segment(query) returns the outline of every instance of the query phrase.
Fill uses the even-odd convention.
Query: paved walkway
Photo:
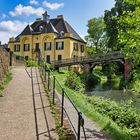
[[[27,73],[24,67],[17,67],[12,69],[13,77],[12,82],[11,80],[4,91],[4,97],[0,97],[0,140],[50,140],[50,139],[54,140],[58,140],[58,137],[55,130],[55,125],[54,120],[51,115],[50,110],[49,104],[44,92],[43,85],[39,76],[39,73],[33,68],[32,72],[33,80],[33,84],[34,88],[32,89],[31,78],[28,76],[32,73],[29,67],[27,70],[29,73],[29,75]],[[32,94],[32,90],[34,91],[34,94]]]

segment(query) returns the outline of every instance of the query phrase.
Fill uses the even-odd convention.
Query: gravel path
[[[44,91],[43,85],[39,76],[38,70],[34,70],[36,69],[34,67],[32,71],[33,80],[33,84],[34,88],[33,87],[34,94],[32,94],[32,89],[31,78],[28,76],[32,74],[29,67],[27,70],[29,73],[26,72],[24,67],[17,67],[12,69],[13,77],[13,78],[7,86],[5,90],[4,91],[4,97],[0,97],[0,140],[38,140],[48,140],[52,139],[53,140],[58,140],[58,135],[56,134],[55,127],[54,119],[52,118],[48,101]],[[33,98],[35,102],[35,104],[33,104],[33,103]]]

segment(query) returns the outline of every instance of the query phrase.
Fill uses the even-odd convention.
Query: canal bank
[[[95,95],[91,96],[86,96],[88,95],[81,92],[75,91],[65,86],[65,81],[68,75],[68,71],[61,71],[60,73],[56,72],[55,73],[56,78],[59,80],[69,95],[80,110],[87,116],[92,120],[96,122],[99,127],[104,131],[112,136],[112,139],[121,140],[137,140],[139,137],[139,130],[140,120],[137,119],[139,115],[138,114],[135,110],[134,108],[131,108],[131,104],[127,103],[129,104],[121,103],[121,104],[116,102],[109,99],[106,99],[102,97],[96,97]],[[137,124],[137,126],[135,126],[135,129],[130,129],[131,126],[135,124]],[[122,124],[122,119],[125,122],[123,123]],[[132,125],[127,125],[127,122],[128,124],[130,123]],[[133,122],[130,121],[133,120]],[[136,119],[135,117],[136,115]]]

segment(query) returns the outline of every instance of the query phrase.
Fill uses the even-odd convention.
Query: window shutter
[[[20,44],[19,46],[19,52],[20,50]]]
[[[62,50],[64,50],[64,42],[62,42]]]
[[[30,44],[28,44],[28,51],[30,51]]]
[[[44,43],[44,49],[46,52],[46,43]]]
[[[25,43],[23,49],[25,52]]]
[[[16,52],[16,45],[14,45],[14,52]]]
[[[50,51],[51,49],[51,41],[50,43]]]
[[[56,50],[58,50],[58,42],[56,42]]]

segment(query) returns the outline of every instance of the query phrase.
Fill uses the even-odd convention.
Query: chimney
[[[43,16],[43,21],[49,23],[50,18],[49,20],[50,14],[49,16],[46,10],[44,14],[42,14]]]
[[[57,19],[63,19],[64,18],[63,15],[59,15],[58,14]]]

